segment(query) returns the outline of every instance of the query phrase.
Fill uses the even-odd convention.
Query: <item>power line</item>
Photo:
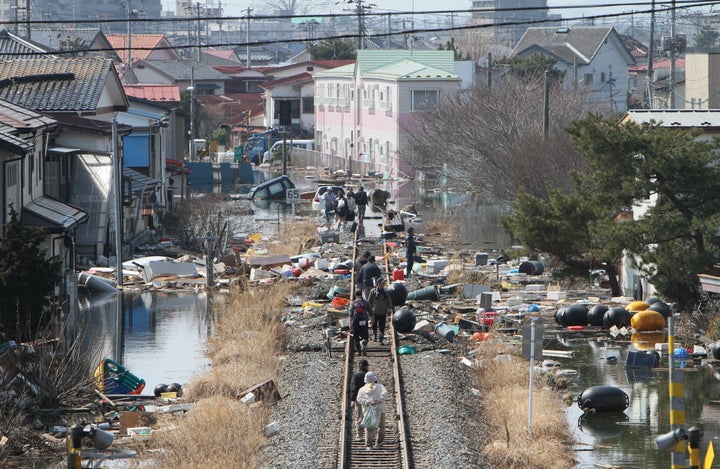
[[[372,38],[377,38],[426,33],[457,31],[479,30],[500,27],[541,25],[547,23],[556,23],[557,19],[541,19],[512,22],[504,22],[500,24],[475,24],[459,26],[436,28],[415,28],[399,30],[385,33],[366,33],[363,37]],[[258,41],[210,43],[206,44],[205,48],[219,47],[226,48],[231,47],[235,48],[286,43],[308,43],[308,38],[300,38],[296,39],[286,38],[284,39]],[[73,55],[83,52],[114,52],[123,48],[98,48],[90,50],[78,50],[39,52],[10,52],[1,54],[6,57],[18,56]],[[566,18],[563,21],[573,21],[623,17],[632,14],[649,14],[654,10],[650,9],[641,11],[599,14],[595,15]],[[138,51],[167,50],[182,50],[197,47],[189,44],[187,45],[147,47],[134,47],[133,50]],[[684,8],[713,5],[720,4],[720,1],[707,2],[703,1],[677,0],[676,4],[684,4]],[[326,40],[342,39],[356,39],[360,36],[356,33],[336,34],[314,39],[310,42]],[[669,12],[680,8],[676,6],[655,7],[655,13],[662,12]],[[283,15],[277,17],[288,18],[307,18],[313,15]],[[316,16],[344,17],[348,16],[353,18],[357,15],[337,14]],[[203,20],[222,19],[226,21],[227,17],[216,17],[212,18],[203,18]],[[197,21],[197,18],[185,18],[180,21]],[[45,24],[58,24],[58,22],[41,22]],[[249,16],[237,17],[248,21]],[[458,10],[443,10],[445,12],[456,11]],[[125,22],[126,20],[111,20]],[[90,21],[95,24],[98,21]],[[169,21],[165,19],[161,21]]]

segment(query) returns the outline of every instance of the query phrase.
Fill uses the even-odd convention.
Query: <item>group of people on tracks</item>
[[[348,223],[353,223],[357,215],[359,225],[363,223],[368,202],[368,196],[362,185],[356,194],[350,186],[345,193],[342,189],[335,192],[327,189],[320,198],[324,203],[326,224],[331,226],[334,213],[337,224],[337,229],[344,229]]]

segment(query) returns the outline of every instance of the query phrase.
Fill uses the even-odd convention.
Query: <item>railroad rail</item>
[[[412,467],[411,454],[404,407],[402,375],[399,364],[396,344],[397,337],[392,324],[392,320],[388,318],[386,330],[389,341],[383,347],[377,342],[369,342],[366,358],[369,363],[369,369],[378,376],[378,381],[386,387],[388,394],[386,402],[385,439],[382,445],[378,448],[367,449],[364,439],[357,439],[356,432],[355,412],[350,407],[349,395],[350,383],[357,359],[349,335],[345,345],[345,360],[341,417],[341,428],[337,464],[337,469],[372,469],[376,468],[391,469],[408,469]],[[380,239],[366,238],[359,240],[357,230],[354,236],[353,260],[358,257],[358,249],[368,250],[375,255],[377,259],[384,258],[386,275],[390,277],[390,272],[386,244]],[[351,277],[351,302],[354,298],[354,268]],[[360,240],[364,247],[359,249]]]

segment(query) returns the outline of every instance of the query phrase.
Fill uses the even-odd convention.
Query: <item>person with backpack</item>
[[[358,218],[358,222],[363,223],[365,215],[366,208],[368,204],[368,198],[367,194],[364,190],[364,186],[360,186],[359,191],[355,195],[355,199],[357,210]]]
[[[355,299],[350,306],[350,325],[353,343],[358,354],[362,356],[367,356],[367,345],[369,338],[369,324],[371,312],[370,304],[363,298],[360,291],[355,291]]]
[[[341,191],[337,196],[336,201],[336,212],[338,224],[338,231],[344,228],[346,223],[348,211],[347,199]]]
[[[378,341],[378,328],[380,332],[379,337],[379,344],[384,346],[384,334],[386,326],[386,320],[388,315],[392,313],[394,309],[390,295],[386,288],[386,278],[382,276],[376,279],[376,287],[370,295],[369,301],[373,314],[372,319],[373,341]]]
[[[406,256],[407,261],[406,268],[406,273],[405,277],[409,279],[413,271],[414,259],[417,249],[416,240],[414,234],[414,228],[410,226],[407,230],[407,235],[405,240]]]

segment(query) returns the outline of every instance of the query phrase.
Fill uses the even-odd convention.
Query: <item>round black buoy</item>
[[[624,308],[620,307],[610,308],[603,316],[603,323],[604,327],[609,328],[613,326],[619,327],[626,327],[630,326],[632,314]]]
[[[586,307],[582,305],[573,305],[567,307],[563,315],[564,322],[563,326],[583,326],[587,325],[588,321],[587,317],[588,311]]]
[[[714,342],[709,347],[712,354],[713,358],[718,359],[720,359],[720,342]]]
[[[564,316],[567,307],[562,307],[555,312],[554,317],[555,322],[559,325],[564,327],[566,326]]]
[[[414,328],[416,323],[416,319],[414,313],[407,309],[401,309],[394,313],[392,317],[392,322],[393,326],[397,332],[402,333],[407,333],[412,332]]]
[[[587,389],[580,394],[578,398],[578,406],[584,410],[593,409],[598,412],[611,411],[623,411],[628,407],[629,403],[628,395],[620,388],[613,386],[594,386]]]
[[[393,306],[399,306],[404,305],[406,301],[408,296],[408,291],[403,282],[393,282],[387,289],[389,294],[392,301]]]
[[[154,389],[154,396],[156,397],[160,397],[162,393],[167,392],[168,385],[164,384],[158,384]]]
[[[181,384],[177,383],[171,383],[171,384],[167,386],[166,392],[175,392],[177,396],[177,397],[181,397],[183,393],[182,386]]]
[[[648,309],[660,313],[666,319],[670,317],[672,313],[670,307],[665,303],[661,301],[657,301],[651,305]]]
[[[604,326],[603,317],[606,312],[610,309],[606,306],[601,304],[597,304],[592,307],[588,312],[587,316],[588,324],[591,326]]]

